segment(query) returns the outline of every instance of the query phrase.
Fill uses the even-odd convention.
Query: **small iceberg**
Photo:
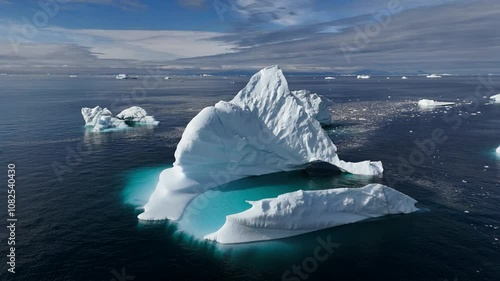
[[[414,206],[418,202],[410,197],[389,187],[378,184],[370,184],[361,188],[346,188],[312,191],[298,191],[281,195],[276,198],[247,202],[252,205],[250,209],[240,213],[227,216],[225,224],[216,232],[205,236],[205,239],[216,241],[223,244],[235,244],[279,239],[303,234],[319,230],[362,221],[368,219],[397,214],[408,214],[420,210]]]
[[[372,78],[368,75],[359,75],[358,74],[357,79],[369,79]]]
[[[494,103],[500,103],[500,94],[496,94],[498,95],[494,95],[490,97],[490,100]]]
[[[76,78],[78,76],[76,75],[70,75],[69,78]]]
[[[427,75],[426,78],[434,79],[435,78],[442,78],[442,76],[435,74],[430,74],[432,75]]]
[[[155,190],[144,208],[144,212],[137,217],[141,220],[179,220],[189,202],[200,194],[227,183],[247,177],[263,175],[286,171],[302,170],[308,165],[320,162],[336,171],[372,176],[383,174],[383,167],[381,162],[366,161],[355,163],[346,162],[339,159],[335,145],[321,126],[320,122],[310,114],[316,112],[315,107],[307,109],[302,99],[289,91],[288,84],[279,66],[264,68],[252,77],[246,87],[237,94],[230,102],[220,101],[214,106],[205,108],[189,122],[176,149],[173,167],[162,172]]]
[[[139,107],[135,106],[125,110],[115,117],[113,117],[111,112],[106,108],[102,108],[97,106],[94,108],[82,108],[81,112],[85,122],[85,126],[91,128],[95,132],[101,132],[106,130],[117,129],[122,129],[129,128],[129,126],[137,123],[157,125],[160,123],[151,116],[148,116],[145,110]]]
[[[155,120],[153,116],[148,116],[147,112],[142,108],[137,106],[132,107],[124,110],[116,116],[119,119],[123,120],[128,124],[138,124],[136,123],[149,124],[157,125],[160,123],[159,122]]]
[[[337,78],[333,77],[326,77],[323,79],[328,80],[334,80]]]
[[[451,106],[456,104],[453,102],[440,102],[432,100],[427,99],[423,99],[418,102],[418,106],[422,108],[429,108],[443,106]]]
[[[127,128],[128,126],[123,119],[121,120],[112,116],[112,113],[106,108],[102,108],[97,106],[94,108],[82,108],[81,112],[85,122],[85,126],[92,128],[92,131],[96,132],[100,132],[108,129],[123,128]]]
[[[163,78],[165,79],[163,80],[170,80],[171,78],[167,76]]]
[[[409,79],[405,76],[404,76],[400,79],[405,80]]]
[[[123,80],[134,79],[138,79],[138,77],[132,77],[126,74],[118,74],[116,77],[117,80]]]

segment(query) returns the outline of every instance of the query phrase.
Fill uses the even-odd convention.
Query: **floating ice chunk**
[[[135,123],[152,124],[156,125],[160,123],[159,122],[155,120],[153,116],[148,116],[147,112],[142,108],[137,106],[134,106],[124,110],[116,116],[117,118],[129,123]]]
[[[128,75],[124,74],[118,74],[116,77],[117,81],[118,80],[128,79]]]
[[[173,168],[163,171],[156,188],[144,208],[145,212],[137,216],[142,220],[179,219],[188,203],[199,194],[223,184],[247,177],[302,169],[310,163],[323,162],[344,172],[366,175],[380,175],[383,171],[382,163],[367,161],[356,163],[349,163],[340,160],[337,154],[337,148],[322,128],[320,123],[307,112],[302,101],[289,91],[287,82],[280,68],[275,66],[263,69],[252,77],[246,87],[238,93],[232,101],[228,102],[221,101],[214,106],[203,109],[187,126],[175,153],[176,160]]]
[[[490,97],[490,101],[491,100],[496,103],[500,103],[500,94],[496,94],[498,95],[494,95]]]
[[[430,74],[432,75],[427,75],[426,78],[431,78],[429,79],[438,78],[442,78],[442,76],[435,74]]]
[[[85,126],[92,127],[96,126],[96,125],[101,117],[102,116],[112,116],[112,113],[106,108],[102,108],[98,106],[94,107],[96,108],[82,108],[81,111],[83,117],[85,122]]]
[[[167,76],[168,77],[164,77],[164,80],[170,80],[171,78]]]
[[[281,195],[276,198],[262,200],[253,202],[247,201],[253,206],[244,212],[227,216],[225,224],[216,232],[205,236],[206,239],[212,240],[225,244],[244,243],[277,239],[294,236],[327,228],[358,222],[366,219],[395,214],[407,214],[419,211],[415,206],[417,201],[406,195],[386,186],[378,184],[371,184],[361,188],[347,188],[313,191],[299,191]]]
[[[301,90],[297,91],[292,91],[291,94],[298,98],[298,100],[305,109],[310,116],[315,119],[323,125],[331,125],[333,122],[330,107],[333,106],[333,102],[327,98],[321,95],[316,94],[306,90]]]
[[[430,107],[447,106],[455,105],[455,103],[453,102],[440,102],[432,100],[427,99],[423,99],[418,102],[418,106],[424,108]]]
[[[405,80],[409,79],[405,76],[404,75],[401,79]]]
[[[94,132],[100,132],[105,130],[114,129],[123,129],[128,128],[128,125],[124,122],[126,121],[107,115],[102,115],[97,122],[93,129]]]
[[[337,78],[333,77],[326,77],[323,79],[328,80],[334,80]]]
[[[357,79],[369,79],[372,78],[368,75],[359,75],[358,74]]]

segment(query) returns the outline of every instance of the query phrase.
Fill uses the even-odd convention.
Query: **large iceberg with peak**
[[[284,238],[333,227],[353,223],[367,219],[396,214],[407,214],[419,211],[415,206],[417,201],[406,195],[386,186],[378,184],[371,184],[361,188],[344,188],[314,191],[298,191],[281,195],[276,198],[262,200],[253,202],[247,201],[251,205],[250,209],[240,213],[227,216],[225,224],[216,232],[205,236],[206,239],[225,244],[246,243]]]
[[[382,163],[367,161],[356,163],[351,163],[340,160],[337,154],[337,149],[320,124],[310,113],[299,98],[290,92],[287,82],[280,68],[276,66],[263,69],[252,77],[246,87],[242,90],[229,102],[220,101],[215,105],[204,109],[188,123],[175,153],[176,160],[173,167],[162,172],[155,190],[138,218],[144,220],[180,219],[188,203],[198,195],[223,184],[247,177],[302,169],[309,164],[318,162],[325,163],[335,169],[354,174],[369,175],[380,175],[383,171]]]

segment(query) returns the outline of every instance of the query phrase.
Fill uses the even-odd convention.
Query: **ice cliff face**
[[[249,202],[253,207],[241,213],[227,216],[224,226],[213,234],[209,234],[204,238],[226,244],[242,243],[278,239],[302,234],[336,226],[353,223],[367,219],[396,214],[408,214],[419,210],[414,206],[417,201],[406,195],[386,186],[378,184],[371,184],[361,188],[345,188],[315,191],[300,191],[284,194],[272,199],[266,199],[254,202]]]
[[[318,121],[322,125],[331,125],[333,121],[332,116],[330,111],[330,107],[333,106],[333,102],[325,97],[309,91],[305,90],[301,90],[297,91],[292,91],[291,94],[295,96],[306,111],[310,116]]]
[[[372,162],[348,163],[340,160],[336,153],[337,149],[314,116],[315,106],[310,107],[300,98],[290,92],[287,82],[278,66],[263,69],[252,77],[248,85],[229,102],[219,102],[214,106],[203,109],[187,126],[175,153],[176,160],[173,168],[165,170],[161,175],[157,186],[149,201],[144,207],[145,212],[139,215],[141,220],[179,219],[188,203],[196,196],[208,190],[225,183],[246,177],[300,169],[311,162],[325,162],[345,172],[366,175],[380,175],[383,171],[381,162]]]

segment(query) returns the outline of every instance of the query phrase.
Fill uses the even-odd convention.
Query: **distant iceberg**
[[[98,106],[94,108],[82,108],[81,112],[85,122],[85,126],[92,128],[92,131],[97,132],[101,132],[106,130],[115,129],[122,129],[130,127],[128,124],[137,123],[149,124],[158,125],[159,122],[155,120],[153,116],[148,116],[145,110],[139,107],[135,106],[125,110],[115,117],[113,117],[111,112],[106,108],[102,108]]]
[[[176,149],[174,167],[163,171],[156,188],[144,208],[144,212],[137,217],[142,220],[160,220],[164,219],[177,220],[181,217],[187,204],[198,195],[223,184],[247,177],[303,169],[306,165],[319,162],[325,163],[335,169],[354,174],[369,175],[379,175],[383,173],[382,163],[367,161],[356,163],[345,162],[339,159],[336,147],[316,119],[307,110],[303,101],[290,92],[287,82],[280,68],[276,66],[263,69],[252,77],[246,87],[242,90],[229,102],[220,101],[214,106],[203,109],[187,126]]]
[[[328,80],[334,80],[337,78],[333,77],[326,77],[323,79]]]
[[[171,78],[167,76],[168,77],[164,77],[164,80],[170,80]]]
[[[455,103],[453,102],[440,102],[432,100],[427,99],[423,99],[418,102],[418,106],[422,108],[436,107],[443,106],[448,106],[455,105]]]
[[[429,79],[438,78],[442,78],[442,76],[435,74],[430,74],[432,75],[427,75],[426,78],[431,78]]]
[[[405,76],[404,75],[401,79],[405,80],[409,79]]]
[[[116,77],[117,80],[127,79],[129,77],[125,74],[118,74]]]
[[[496,94],[498,95],[494,95],[490,97],[490,101],[491,100],[495,103],[500,103],[500,94]]]
[[[367,219],[396,214],[407,214],[419,211],[415,206],[417,201],[406,195],[386,186],[378,184],[371,184],[361,188],[347,188],[313,191],[298,191],[281,195],[276,198],[253,201],[246,201],[253,206],[244,212],[227,216],[225,224],[217,232],[207,235],[205,239],[212,240],[225,244],[245,243],[285,238],[319,230],[357,222]]]
[[[368,75],[359,75],[358,74],[357,79],[369,79],[372,78]]]

